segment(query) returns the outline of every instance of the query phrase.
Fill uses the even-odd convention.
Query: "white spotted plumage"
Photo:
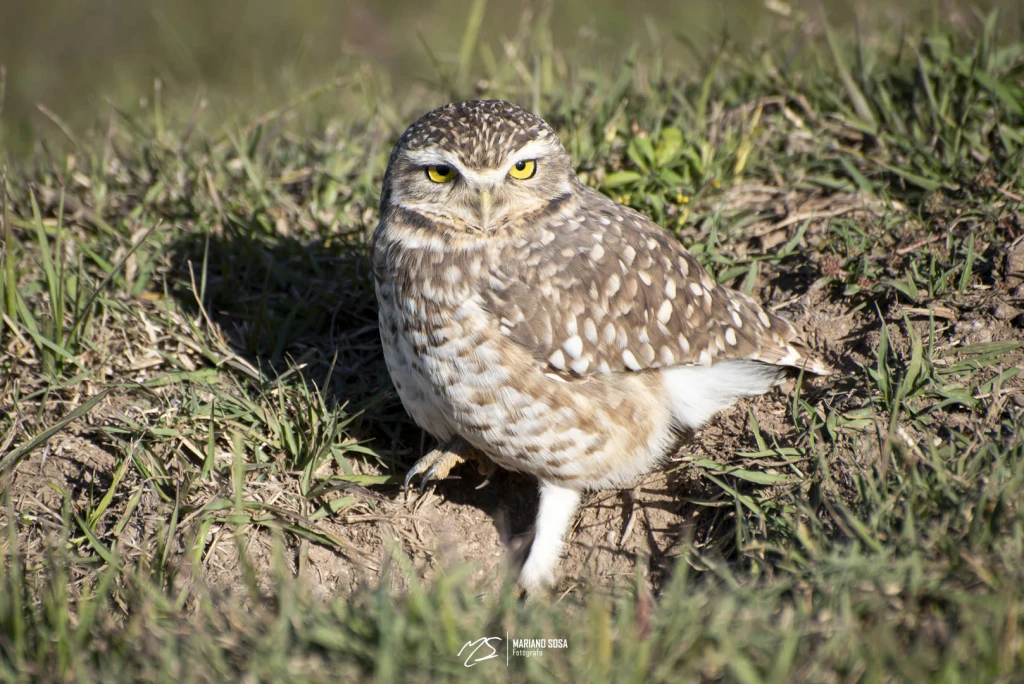
[[[414,420],[444,443],[414,465],[408,476],[441,477],[462,458],[480,458],[539,478],[541,501],[533,546],[519,578],[528,591],[552,582],[566,531],[583,490],[622,486],[657,465],[670,451],[681,429],[696,428],[741,397],[764,393],[794,367],[821,374],[827,369],[811,356],[790,325],[742,294],[720,287],[676,239],[642,215],[579,183],[567,154],[548,125],[527,111],[503,101],[478,101],[448,105],[425,115],[411,126],[392,151],[381,200],[381,220],[373,237],[372,256],[385,358],[399,396]],[[455,171],[454,181],[435,184],[424,171],[427,164],[445,164]],[[514,163],[528,159],[534,163],[534,175],[523,180],[508,175]]]

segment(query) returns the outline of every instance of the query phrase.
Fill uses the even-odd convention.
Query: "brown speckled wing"
[[[529,350],[539,365],[560,372],[580,376],[698,364],[703,366],[727,359],[746,358],[779,365],[804,367],[810,372],[825,374],[828,369],[808,355],[791,325],[740,293],[717,285],[700,264],[672,236],[645,217],[589,189],[578,213],[537,230],[528,238],[506,246],[501,255],[502,287],[485,291],[485,306],[500,319],[502,333]]]

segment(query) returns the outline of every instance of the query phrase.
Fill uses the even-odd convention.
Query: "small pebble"
[[[1018,313],[1017,309],[1010,305],[1006,302],[1001,300],[996,300],[992,306],[992,313],[995,318],[999,320],[1009,320],[1015,317]]]

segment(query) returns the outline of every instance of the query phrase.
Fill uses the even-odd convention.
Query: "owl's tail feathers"
[[[751,359],[772,365],[793,369],[789,372],[800,372],[820,376],[826,376],[831,374],[832,370],[827,364],[813,356],[812,351],[803,343],[795,339],[787,342],[761,348]]]
[[[810,348],[802,341],[796,328],[787,320],[766,310],[759,304],[746,295],[731,290],[728,293],[733,305],[748,322],[754,325],[744,325],[744,334],[752,334],[754,351],[745,357],[750,360],[758,361],[771,365],[791,368],[805,373],[822,376],[831,374],[831,369],[819,359],[815,358]]]

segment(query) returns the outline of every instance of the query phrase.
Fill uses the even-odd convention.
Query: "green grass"
[[[354,72],[274,108],[223,125],[202,108],[153,96],[146,110],[118,112],[94,133],[76,134],[5,166],[0,293],[0,501],[4,507],[0,555],[0,677],[81,680],[484,679],[610,681],[1014,681],[1024,666],[1024,433],[1021,319],[994,315],[996,304],[1021,307],[1024,296],[1005,280],[1003,255],[1024,226],[1024,46],[998,40],[999,17],[993,14],[968,26],[856,41],[839,29],[743,48],[725,43],[695,74],[638,49],[609,71],[576,66],[571,54],[521,34],[506,52],[477,38],[473,21],[435,87],[398,93],[373,69]],[[495,95],[534,105],[558,129],[584,180],[669,226],[716,276],[810,322],[817,347],[838,372],[827,382],[769,400],[786,408],[780,425],[764,426],[752,409],[725,454],[688,446],[671,468],[706,485],[686,502],[702,514],[681,536],[667,576],[615,588],[573,584],[555,601],[519,602],[510,584],[482,589],[470,564],[454,564],[424,581],[424,552],[410,542],[396,484],[419,450],[421,437],[394,397],[381,358],[366,250],[389,148],[415,115],[444,100]],[[505,633],[518,638],[566,638],[570,648],[465,668],[456,654],[466,641]],[[317,548],[366,573],[359,588],[324,597],[310,588]],[[367,546],[353,530],[368,520],[395,529],[390,549]],[[338,106],[325,118],[309,102],[326,96]],[[465,66],[477,43],[482,73]]]

